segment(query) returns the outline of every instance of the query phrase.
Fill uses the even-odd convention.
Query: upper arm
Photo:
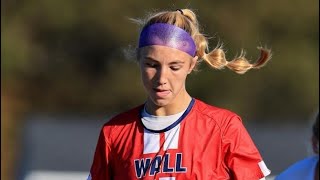
[[[90,170],[90,174],[88,179],[91,177],[92,180],[107,180],[111,179],[111,175],[112,171],[111,170],[110,160],[111,154],[110,156],[111,150],[110,145],[108,140],[105,136],[103,129],[102,129],[100,133],[97,145],[95,150],[93,162]]]
[[[246,129],[242,123],[240,117],[234,115],[229,121],[225,128],[223,135],[223,144],[224,150],[226,154],[225,158],[225,162],[230,170],[232,178],[239,180],[258,180],[270,174],[270,170],[265,165],[259,152]]]

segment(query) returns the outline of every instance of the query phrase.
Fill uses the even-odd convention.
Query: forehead
[[[171,61],[175,61],[177,60],[182,61],[186,61],[192,59],[192,57],[188,54],[182,51],[172,48],[164,46],[157,45],[153,45],[151,46],[147,46],[139,49],[140,59],[144,59],[149,58],[159,61],[164,61],[162,60]]]

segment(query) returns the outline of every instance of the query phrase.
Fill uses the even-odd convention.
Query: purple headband
[[[143,28],[142,32],[140,34],[139,44],[139,48],[141,48],[147,46],[156,45],[160,45],[170,47],[187,53],[193,57],[195,56],[196,50],[196,46],[194,42],[189,33],[182,29],[174,25],[163,23],[157,23],[150,25]]]

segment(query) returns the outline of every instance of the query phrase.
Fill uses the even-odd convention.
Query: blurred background
[[[139,30],[137,25],[130,22],[128,18],[140,18],[151,12],[166,9],[189,8],[194,9],[198,16],[203,33],[210,37],[209,45],[213,48],[222,41],[227,52],[226,57],[230,59],[240,54],[242,48],[246,50],[248,59],[255,61],[259,54],[256,46],[263,46],[273,49],[273,59],[261,70],[252,70],[243,75],[238,75],[227,69],[219,71],[210,68],[203,63],[200,67],[200,71],[188,77],[187,88],[191,95],[213,105],[232,110],[241,116],[273,175],[277,174],[294,162],[311,154],[310,145],[311,127],[314,115],[319,109],[319,0],[295,1],[291,0],[227,1],[220,0],[186,1],[153,1],[141,0],[131,1],[119,0],[115,1],[97,0],[86,1],[70,0],[17,0],[13,1],[1,0],[1,7],[1,179],[7,180],[16,179],[22,180],[57,179],[85,179],[89,172],[95,147],[100,129],[110,116],[143,103],[146,97],[140,80],[139,69],[135,62],[126,60],[123,51],[130,46],[136,46]]]

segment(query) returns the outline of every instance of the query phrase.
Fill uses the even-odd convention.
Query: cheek
[[[155,74],[152,70],[148,69],[142,69],[141,74],[143,78],[143,79],[147,79],[148,80],[152,79],[152,78],[154,75]]]
[[[146,69],[141,69],[141,76],[144,86],[148,86],[148,84],[151,84],[151,81],[154,75],[154,72],[151,71]]]
[[[188,75],[188,70],[187,69],[183,69],[182,71],[176,74],[175,75],[176,79],[180,81],[185,81]]]
[[[180,74],[176,74],[173,76],[171,77],[173,77],[171,81],[172,86],[179,87],[184,86],[184,83],[185,85],[187,75],[184,73]]]

